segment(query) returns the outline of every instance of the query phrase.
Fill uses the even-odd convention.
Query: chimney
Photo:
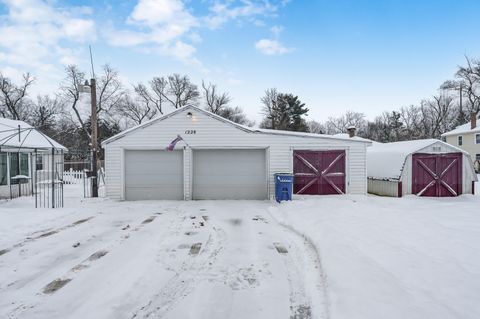
[[[355,137],[356,127],[354,126],[349,126],[347,129],[347,131],[349,135],[350,139],[351,138]]]
[[[475,112],[471,112],[470,116],[471,128],[471,129],[475,129],[477,125],[477,117]]]

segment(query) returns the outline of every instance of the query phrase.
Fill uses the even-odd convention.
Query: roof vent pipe
[[[475,112],[471,112],[470,116],[471,128],[471,129],[475,129],[477,125],[477,117]]]
[[[347,131],[349,135],[350,139],[351,138],[355,137],[356,133],[356,127],[354,126],[349,126],[347,129]]]

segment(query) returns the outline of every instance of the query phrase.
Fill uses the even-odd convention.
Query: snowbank
[[[318,249],[323,269],[326,274],[332,318],[346,319],[405,318],[478,318],[480,311],[478,296],[480,289],[480,197],[465,195],[457,198],[434,199],[409,196],[400,199],[373,197],[325,197],[314,199],[302,199],[272,207],[271,212],[277,219],[311,238]]]

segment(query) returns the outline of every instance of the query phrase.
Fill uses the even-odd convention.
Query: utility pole
[[[98,149],[97,140],[97,133],[98,129],[97,116],[97,108],[96,85],[96,81],[93,77],[90,81],[91,103],[91,137],[92,159],[92,197],[98,197],[98,191],[97,168],[97,147]]]

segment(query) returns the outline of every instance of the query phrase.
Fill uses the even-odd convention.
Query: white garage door
[[[193,153],[193,199],[267,199],[266,167],[266,159],[265,150],[195,150]]]
[[[183,151],[177,151],[139,150],[129,150],[125,152],[125,184],[126,200],[164,199],[173,200],[179,200],[183,199]]]

